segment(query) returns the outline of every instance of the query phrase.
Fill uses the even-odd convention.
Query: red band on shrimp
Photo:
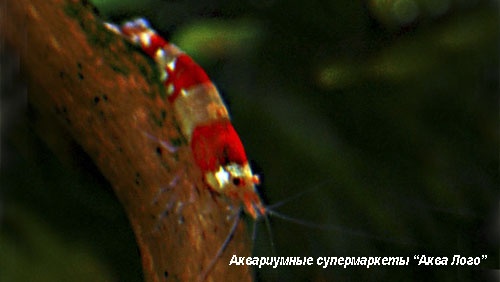
[[[149,45],[143,45],[142,47],[145,53],[151,57],[155,58],[155,53],[160,49],[165,47],[169,43],[160,36],[158,34],[154,34],[148,39],[150,40]]]
[[[213,122],[209,124],[197,126],[194,130],[191,141],[191,147],[195,161],[202,171],[215,171],[219,165],[225,165],[231,163],[241,164],[242,165],[247,163],[247,158],[241,141],[238,135],[229,121],[224,120],[224,121]]]
[[[191,87],[211,81],[207,75],[202,68],[193,61],[187,54],[182,54],[178,56],[172,70],[168,65],[166,69],[168,76],[165,85],[168,91],[168,87],[173,87],[171,95],[168,97],[169,101],[173,103],[179,95],[181,90],[184,89],[186,90]]]

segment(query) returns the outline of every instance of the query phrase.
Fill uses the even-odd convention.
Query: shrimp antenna
[[[274,204],[267,206],[266,209],[270,209],[272,210],[284,205],[305,195],[315,190],[317,190],[323,187],[333,181],[334,180],[328,179],[327,179],[311,187],[293,195]]]
[[[313,186],[298,193],[288,198],[278,202],[272,205],[266,206],[266,215],[271,215],[286,221],[296,224],[308,227],[309,228],[322,230],[329,231],[336,231],[358,237],[374,239],[382,242],[386,242],[406,245],[413,244],[414,240],[410,239],[406,239],[398,240],[389,238],[385,236],[379,235],[372,235],[362,231],[334,225],[316,223],[310,222],[306,220],[295,218],[289,216],[276,211],[275,209],[284,205],[303,196],[308,193],[312,191],[317,190],[334,181],[333,179],[327,179],[318,184]]]
[[[266,227],[268,235],[270,239],[270,244],[273,257],[274,256],[276,256],[276,251],[275,246],[273,233],[271,227],[270,221],[267,212],[267,208],[265,214],[261,214],[259,211],[258,218],[263,217]],[[254,243],[255,236],[254,238],[256,231],[252,236],[252,239]],[[255,220],[253,225],[256,226],[257,220]],[[253,230],[255,231],[255,226]],[[258,210],[257,208],[254,209]]]
[[[316,229],[331,231],[336,231],[347,234],[359,237],[373,239],[383,242],[393,243],[407,245],[413,244],[413,240],[409,239],[405,239],[399,240],[389,238],[385,236],[368,234],[365,232],[357,230],[339,226],[327,224],[321,224],[309,222],[305,220],[291,217],[270,209],[268,207],[267,212],[268,214],[289,222],[304,226],[311,228]]]
[[[253,222],[252,237],[252,242],[255,242],[256,238],[257,230],[258,224],[257,226],[258,220],[254,220]]]
[[[270,240],[271,249],[273,257],[274,256],[276,256],[276,252],[274,240],[270,222],[268,215],[266,214],[264,217],[264,219]]]
[[[201,275],[199,280],[200,282],[205,281],[208,275],[213,269],[215,265],[215,264],[219,259],[225,250],[232,239],[235,233],[237,227],[241,218],[242,209],[240,208],[236,214],[235,217],[234,221],[229,233],[226,238],[225,240],[210,263]]]

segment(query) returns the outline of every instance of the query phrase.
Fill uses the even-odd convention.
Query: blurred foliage
[[[102,262],[100,258],[91,253],[88,246],[80,246],[69,238],[61,239],[62,234],[47,229],[48,225],[40,215],[28,214],[27,208],[8,205],[6,209],[6,213],[3,223],[3,230],[0,239],[1,252],[0,261],[2,268],[0,275],[0,281],[111,281],[111,276],[106,264]]]
[[[341,268],[299,267],[261,268],[255,275],[261,281],[396,280],[472,281],[486,277],[483,269],[498,268],[499,209],[498,148],[499,25],[497,1],[443,0],[289,1],[267,0],[231,1],[158,0],[140,1],[96,1],[104,19],[117,22],[140,16],[146,17],[159,32],[184,49],[203,66],[222,92],[254,166],[265,180],[261,190],[268,203],[273,204],[304,191],[305,195],[279,208],[280,212],[316,223],[327,223],[331,230],[318,230],[272,218],[277,255],[304,256],[410,256],[424,254],[434,256],[477,256],[489,254],[479,267],[422,267],[412,260],[410,267]],[[2,228],[0,234],[0,266],[7,255],[19,259],[19,265],[11,260],[7,274],[34,264],[42,267],[49,248],[70,265],[81,259],[81,271],[97,273],[91,280],[137,281],[140,276],[138,256],[120,207],[105,188],[96,188],[95,182],[84,184],[89,174],[79,177],[53,160],[51,154],[14,136],[2,144]],[[263,224],[259,224],[255,255],[271,255]],[[43,270],[55,275],[44,280],[42,274],[37,281],[61,280],[53,267],[64,273],[64,263],[55,261]],[[16,161],[5,162],[5,150],[14,147],[23,152],[33,147],[23,160],[9,153]],[[21,249],[15,256],[16,244],[31,251],[34,257],[29,261]],[[34,233],[47,238],[33,241]],[[123,240],[116,240],[117,234],[127,234]],[[82,257],[66,255],[77,251]],[[15,230],[23,236],[11,236]]]
[[[258,37],[263,31],[259,29],[257,23],[242,19],[237,21],[228,20],[224,21],[211,20],[205,21],[199,21],[179,29],[177,35],[170,40],[179,46],[182,46],[182,50],[191,56],[195,56],[198,63],[206,66],[213,64],[215,60],[225,57],[233,57],[257,48],[257,44]]]

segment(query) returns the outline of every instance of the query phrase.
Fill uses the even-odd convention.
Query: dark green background
[[[406,281],[411,280],[468,281],[492,278],[486,269],[498,268],[499,204],[498,42],[499,26],[497,1],[447,0],[351,1],[290,1],[268,0],[238,1],[100,1],[96,1],[104,19],[117,22],[140,16],[147,17],[159,32],[185,50],[202,65],[219,88],[226,101],[255,169],[265,181],[259,190],[268,204],[277,203],[303,191],[309,192],[277,209],[281,213],[329,227],[324,230],[297,225],[271,218],[277,255],[285,256],[410,256],[410,267],[331,267],[325,270],[317,266],[266,268],[257,271],[256,277],[263,281]],[[87,159],[77,171],[60,163],[31,132],[23,114],[26,110],[22,79],[19,75],[14,52],[2,55],[2,153],[0,217],[0,281],[138,281],[141,277],[138,251],[122,211],[110,189]],[[479,267],[455,267],[417,266],[413,255],[433,256],[489,256]],[[272,255],[264,224],[259,223],[255,256]]]

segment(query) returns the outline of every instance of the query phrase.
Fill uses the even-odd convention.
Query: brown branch
[[[111,183],[129,218],[141,251],[145,281],[179,280],[184,281],[196,280],[208,265],[227,236],[232,223],[229,216],[235,212],[227,209],[228,203],[220,196],[212,194],[201,180],[201,173],[193,163],[188,144],[180,134],[170,106],[162,97],[162,87],[156,78],[157,74],[151,62],[137,50],[132,48],[117,36],[107,31],[85,1],[37,0],[3,0],[0,8],[2,12],[0,19],[0,40],[18,52],[23,72],[29,84],[29,101],[41,115],[40,119],[55,120],[59,125],[53,125],[63,135],[67,133],[88,153],[102,173]],[[248,239],[244,226],[240,224],[232,241],[209,275],[208,281],[249,281],[250,277],[248,267],[227,265],[233,253],[243,257],[249,254]],[[171,153],[162,145],[160,140],[176,145],[177,150]]]

